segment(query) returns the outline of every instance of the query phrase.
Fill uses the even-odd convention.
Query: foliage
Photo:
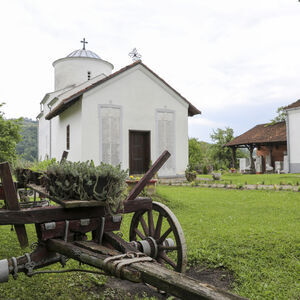
[[[38,129],[38,122],[24,117],[21,127],[22,128],[20,133],[22,138],[22,140],[17,144],[16,149],[18,156],[22,157],[23,159],[33,161],[38,159],[38,143],[37,139]]]
[[[42,161],[35,161],[30,169],[33,171],[38,172],[46,172],[50,165],[57,164],[56,158],[51,158],[53,159],[46,159]]]
[[[279,122],[282,122],[286,120],[287,114],[285,109],[284,106],[282,106],[278,108],[276,112],[277,114],[277,116],[273,119],[269,121],[271,122],[266,125],[266,126],[271,125],[273,125]]]
[[[222,129],[218,128],[217,130],[213,130],[213,132],[210,136],[214,143],[214,144],[211,145],[211,158],[213,161],[214,170],[223,169],[227,169],[231,167],[232,165],[232,150],[228,147],[224,147],[226,143],[230,142],[234,137],[234,133],[232,128],[228,127],[224,128],[226,129]],[[236,158],[248,157],[247,156],[247,154],[239,149],[237,149],[236,154]]]
[[[195,138],[191,138],[190,140],[189,138],[189,166],[194,170],[197,168],[199,168],[203,162],[203,149],[201,146],[200,142]]]
[[[4,114],[1,110],[0,113],[0,162],[7,161],[11,163],[12,162],[16,159],[16,145],[20,140],[21,139],[20,132],[20,125],[21,119],[13,120],[8,120],[4,118]],[[0,109],[4,104],[5,103],[0,103]]]
[[[197,172],[193,170],[192,166],[190,165],[188,165],[187,169],[185,171],[185,176],[187,180],[187,181],[192,182],[196,179],[197,175]]]
[[[190,168],[200,174],[202,173],[204,168],[208,169],[212,164],[212,161],[210,151],[211,145],[208,143],[199,140],[195,138],[190,138],[189,141],[189,164]]]
[[[212,157],[214,161],[215,165],[215,169],[221,169],[219,168],[225,169],[230,167],[232,159],[231,157],[232,157],[231,149],[227,147],[224,147],[225,144],[229,142],[234,138],[233,133],[233,129],[226,127],[225,130],[219,128],[215,131],[214,129],[213,132],[210,136],[214,143],[211,148],[212,150]]]
[[[204,165],[202,171],[203,174],[208,174],[208,170],[206,165]]]
[[[35,181],[39,181],[39,178],[42,172],[45,172],[49,166],[56,163],[56,159],[55,158],[51,159],[47,159],[43,161],[34,161],[34,162],[18,158],[13,164],[13,170],[18,182],[24,185],[25,186],[30,182],[33,180],[35,184],[36,183],[38,184],[40,183]],[[32,174],[35,173],[37,174]]]
[[[52,164],[47,168],[47,172],[44,173],[43,179],[47,189],[51,195],[60,199],[69,200],[67,199],[88,200],[97,200],[105,203],[111,213],[115,213],[122,204],[124,188],[126,188],[125,181],[128,172],[121,169],[120,165],[115,167],[108,164],[102,163],[98,166],[94,165],[93,161],[89,162],[73,162],[65,161],[60,164]]]

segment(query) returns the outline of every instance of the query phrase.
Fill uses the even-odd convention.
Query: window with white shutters
[[[104,106],[100,106],[100,121],[99,119],[100,125],[100,160],[104,162],[109,164],[116,165],[121,162],[121,108],[113,106],[106,106],[102,105]]]
[[[164,150],[168,150],[171,154],[171,156],[160,170],[161,175],[175,175],[175,131],[174,124],[175,126],[174,117],[174,112],[169,111],[160,110],[156,112],[157,132],[157,151],[158,151],[157,155],[160,155]]]

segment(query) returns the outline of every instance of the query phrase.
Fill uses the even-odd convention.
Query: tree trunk
[[[231,147],[232,151],[232,166],[235,170],[236,168],[236,152],[237,148],[235,147]]]

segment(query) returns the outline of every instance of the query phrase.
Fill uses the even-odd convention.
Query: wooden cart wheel
[[[156,259],[161,264],[178,272],[186,272],[187,257],[186,244],[183,231],[176,217],[166,205],[156,202],[152,202],[152,210],[137,211],[133,216],[130,227],[130,233],[129,235],[130,241],[135,241],[136,247],[150,256]]]

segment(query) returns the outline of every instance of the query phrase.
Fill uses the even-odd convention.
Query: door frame
[[[129,175],[133,174],[132,172],[131,174],[132,166],[132,158],[131,153],[132,155],[132,148],[131,150],[132,145],[130,141],[130,137],[132,133],[145,133],[147,137],[147,139],[148,149],[146,149],[148,153],[149,164],[150,164],[151,160],[151,130],[132,130],[130,129],[128,133],[129,147],[128,146],[129,152]],[[150,168],[149,167],[148,165],[148,169],[146,171]]]

